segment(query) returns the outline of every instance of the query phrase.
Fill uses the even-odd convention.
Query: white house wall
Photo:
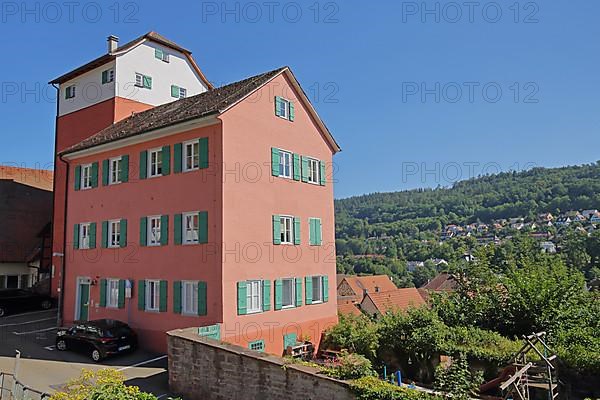
[[[82,109],[92,105],[97,104],[115,97],[115,82],[102,84],[102,71],[116,67],[113,61],[100,67],[88,72],[60,85],[59,102],[59,116],[71,113]],[[71,99],[65,99],[66,89],[72,85],[76,85],[76,96]]]

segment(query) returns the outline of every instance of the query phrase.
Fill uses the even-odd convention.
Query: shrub
[[[333,363],[328,363],[324,371],[325,374],[332,377],[343,380],[357,379],[369,376],[376,376],[376,374],[372,367],[371,361],[359,354],[352,354],[345,352],[343,352],[339,359]]]
[[[440,396],[431,395],[427,393],[405,387],[396,386],[374,377],[364,377],[350,382],[351,390],[356,394],[357,400],[442,400]]]
[[[351,352],[360,354],[366,357],[372,361],[375,360],[377,350],[379,346],[379,336],[377,328],[377,324],[364,315],[357,316],[351,315],[340,315],[339,323],[327,331],[325,335],[325,342],[326,346],[340,349],[346,349]]]
[[[471,374],[467,360],[462,356],[454,360],[450,366],[446,367],[442,365],[438,366],[435,373],[435,388],[441,391],[452,394],[452,397],[461,400],[465,400],[471,397],[478,389],[483,380],[481,374]]]

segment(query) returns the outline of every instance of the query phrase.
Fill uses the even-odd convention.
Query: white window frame
[[[187,315],[198,315],[198,281],[181,281],[181,306],[182,314]]]
[[[140,73],[135,73],[135,85],[136,87],[143,88],[143,81],[144,75]]]
[[[119,279],[106,279],[106,307],[111,308],[118,308],[119,298]]]
[[[109,184],[111,185],[123,183],[120,178],[121,176],[122,164],[122,157],[117,157],[109,159]]]
[[[290,111],[290,100],[288,100],[284,98],[280,98],[281,103],[284,105],[283,110],[283,114],[281,114],[277,115],[281,118],[288,120],[289,119]]]
[[[183,167],[183,171],[186,172],[197,170],[199,169],[199,146],[200,144],[198,140],[188,141],[183,143],[183,148],[182,155],[183,159],[182,161]],[[190,168],[188,165],[188,159],[191,159],[192,166]],[[191,147],[191,156],[190,151],[187,147]]]
[[[324,283],[323,276],[313,276],[312,279],[312,304],[316,304],[323,303],[324,299]],[[315,299],[315,295],[316,291],[315,288],[319,287],[319,294],[320,294],[319,298]],[[315,279],[318,283],[316,286],[315,283]]]
[[[290,216],[280,215],[280,224],[281,244],[287,244],[294,245],[294,217]]]
[[[191,245],[192,244],[199,244],[199,212],[189,212],[182,214],[182,240],[183,244]],[[188,223],[191,218],[192,225],[191,223],[191,229],[187,229],[190,225]]]
[[[72,99],[76,97],[76,85],[71,85],[65,88],[65,99],[68,100]]]
[[[283,150],[279,150],[279,177],[290,179],[294,178],[293,177],[293,153]],[[284,158],[288,163],[289,173],[285,174],[286,163],[284,163]]]
[[[290,308],[294,308],[296,305],[296,282],[295,278],[285,278],[281,280],[282,284],[282,308],[285,309]],[[285,304],[284,282],[290,282],[290,304]]]
[[[160,311],[160,280],[146,280],[145,285],[145,311],[158,312]],[[154,307],[151,306],[152,303],[154,303]]]
[[[103,84],[108,84],[114,82],[115,73],[113,68],[111,68],[104,71],[102,72],[107,72],[107,81]]]
[[[163,164],[162,166],[163,161],[162,148],[158,148],[152,149],[148,151],[148,177],[155,177],[162,176]],[[155,163],[152,156],[156,155],[156,161]],[[160,160],[158,159],[160,155]],[[159,170],[160,167],[160,172]]]
[[[92,188],[92,164],[84,164],[86,165],[81,165],[81,169],[80,186],[81,190],[87,190]]]
[[[90,235],[91,223],[83,223],[79,225],[79,249],[90,249]]]
[[[183,99],[187,97],[187,89],[179,86],[177,85],[173,85],[177,90],[178,94],[177,94],[176,98],[181,99]]]
[[[161,57],[156,57],[156,49],[155,52],[155,58],[166,63],[170,63],[170,54],[166,52],[166,51],[162,49],[158,49],[161,53]]]
[[[319,160],[312,158],[308,158],[308,183],[315,184],[320,184],[320,164]]]
[[[120,240],[122,232],[121,231],[121,220],[112,220],[108,222],[108,248],[116,248],[120,247]]]
[[[259,313],[263,311],[263,305],[262,280],[251,280],[246,282],[247,294],[247,314],[252,314]]]
[[[147,219],[147,238],[148,236],[147,246],[161,246],[161,216],[149,216]]]

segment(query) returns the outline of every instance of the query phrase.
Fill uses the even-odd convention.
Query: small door
[[[77,319],[83,321],[87,321],[89,313],[89,300],[90,290],[89,283],[80,283],[79,290],[79,314]]]

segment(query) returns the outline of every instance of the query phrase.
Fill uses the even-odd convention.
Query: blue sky
[[[208,79],[220,85],[284,65],[290,65],[344,151],[336,156],[336,197],[426,186],[433,187],[487,172],[594,162],[600,159],[600,73],[600,23],[600,2],[579,0],[471,2],[470,8],[464,2],[340,1],[207,2],[155,1],[88,2],[84,0],[68,7],[67,2],[2,2],[0,28],[3,36],[2,91],[0,118],[3,123],[3,144],[0,148],[0,162],[34,167],[51,165],[55,114],[54,93],[46,82],[106,52],[105,37],[112,33],[120,37],[122,43],[153,29],[191,50]]]

